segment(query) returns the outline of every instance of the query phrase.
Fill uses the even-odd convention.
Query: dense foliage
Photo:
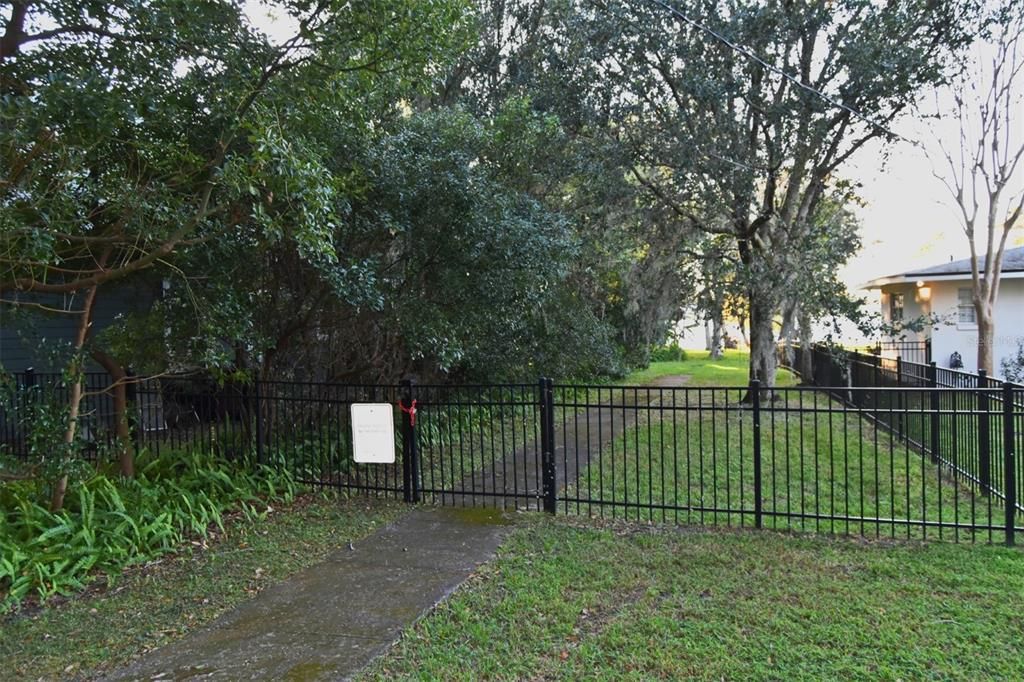
[[[0,37],[0,307],[64,319],[70,332],[61,362],[69,388],[62,424],[52,429],[53,450],[73,452],[83,390],[80,378],[91,360],[111,375],[120,473],[134,475],[126,392],[129,366],[146,375],[188,369],[244,382],[256,378],[391,382],[411,374],[428,381],[615,374],[646,361],[686,311],[698,310],[719,329],[726,311],[749,319],[753,375],[774,381],[776,319],[785,334],[846,310],[849,299],[833,273],[859,245],[849,207],[857,189],[841,178],[844,164],[871,140],[892,141],[888,127],[924,89],[942,81],[970,29],[971,0],[879,4],[865,0],[801,3],[701,0],[674,3],[506,0],[271,0],[243,3],[232,0],[27,0],[4,6]],[[140,308],[94,326],[95,309],[124,298],[128,285],[150,292]],[[50,506],[59,510],[70,479],[66,470],[55,477]]]
[[[76,487],[63,511],[52,512],[37,503],[38,493],[35,482],[0,483],[0,575],[0,613],[14,608],[27,596],[34,595],[42,601],[51,596],[71,594],[106,574],[109,583],[127,566],[142,563],[169,552],[179,551],[186,540],[203,541],[213,529],[224,533],[225,514],[236,510],[249,519],[264,513],[274,504],[291,500],[296,490],[290,475],[268,467],[224,462],[208,456],[188,456],[177,453],[143,463],[134,480],[97,474]]]
[[[381,135],[363,144],[334,139],[334,159],[358,164],[360,188],[350,199],[346,220],[332,231],[333,249],[343,255],[348,268],[340,292],[316,267],[297,258],[293,250],[276,247],[256,250],[226,239],[187,256],[183,269],[208,272],[210,276],[170,290],[142,331],[166,346],[158,331],[170,329],[182,342],[171,348],[173,360],[186,365],[197,357],[219,359],[222,366],[267,377],[298,376],[331,380],[393,380],[410,371],[423,376],[531,376],[537,372],[590,373],[614,369],[615,353],[585,304],[567,290],[567,276],[581,253],[581,240],[565,216],[509,185],[510,161],[503,157],[508,137],[528,128],[551,128],[553,124],[512,110],[486,122],[457,107],[442,111],[412,112],[393,121]],[[151,354],[153,371],[168,360],[158,351]],[[215,268],[214,263],[231,263],[229,268]],[[189,314],[197,305],[204,315]]]
[[[774,315],[795,314],[794,291],[812,291],[856,246],[842,222],[818,218],[822,201],[848,202],[853,194],[838,175],[844,162],[899,114],[924,86],[942,80],[950,55],[963,41],[961,3],[917,2],[886,8],[855,0],[834,5],[682,3],[675,9],[654,3],[508,2],[267,2],[244,7],[226,0],[74,2],[20,2],[7,18],[0,57],[5,174],[0,187],[0,283],[7,305],[70,313],[79,329],[66,362],[73,372],[87,353],[114,375],[128,365],[153,371],[201,367],[250,375],[392,380],[408,372],[435,377],[512,377],[621,371],[625,364],[642,362],[686,308],[700,307],[712,319],[728,298],[748,315],[755,347],[771,341]],[[130,315],[98,336],[89,326],[92,309],[120,281],[143,278],[164,294],[148,315]],[[833,314],[844,293],[833,281],[805,314]],[[694,263],[710,259],[729,267],[701,268],[711,282],[690,282]],[[767,67],[709,33],[724,34],[767,62]],[[709,250],[706,234],[730,237]]]

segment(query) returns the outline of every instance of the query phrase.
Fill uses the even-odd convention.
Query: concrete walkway
[[[330,680],[350,678],[397,641],[403,631],[461,584],[478,565],[491,559],[510,527],[501,510],[478,507],[540,508],[539,456],[536,443],[527,443],[494,465],[464,479],[455,491],[436,495],[437,501],[471,508],[417,508],[382,530],[264,592],[183,639],[154,652],[104,680]],[[556,425],[555,450],[560,490],[575,484],[581,470],[618,435],[634,424],[640,411],[630,408],[659,401],[655,391],[634,395],[614,389],[604,391],[609,404],[574,410],[571,417]],[[687,377],[662,377],[650,387],[665,388],[683,384]],[[518,497],[478,496],[481,491],[507,493],[518,491]]]
[[[404,630],[461,584],[480,563],[490,560],[509,529],[509,523],[497,510],[417,509],[375,534],[335,553],[325,562],[297,574],[224,615],[205,628],[152,653],[131,666],[103,679],[118,680],[323,680],[348,679],[394,643]]]

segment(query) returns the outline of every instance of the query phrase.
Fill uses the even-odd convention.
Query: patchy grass
[[[1024,621],[1020,597],[1024,592],[1024,552],[994,547],[881,543],[744,531],[684,531],[620,525],[606,529],[571,526],[568,520],[536,517],[511,535],[496,560],[404,636],[399,645],[365,672],[364,679],[789,679],[1024,679]]]
[[[20,679],[90,677],[112,669],[140,654],[178,639],[268,586],[324,559],[328,554],[350,540],[364,536],[408,508],[395,504],[308,496],[256,523],[239,520],[227,525],[228,535],[209,547],[200,546],[129,571],[109,590],[94,590],[56,605],[1,622],[0,659],[5,663],[0,678]]]
[[[709,386],[721,387],[736,386],[746,386],[749,382],[749,355],[748,351],[732,350],[725,350],[723,358],[719,360],[710,360],[706,351],[688,350],[688,360],[674,362],[653,362],[646,368],[633,372],[618,383],[622,385],[644,385],[666,376],[684,375],[688,377],[686,385],[698,387]],[[786,369],[779,369],[777,373],[777,386],[791,386],[797,383],[797,377]]]

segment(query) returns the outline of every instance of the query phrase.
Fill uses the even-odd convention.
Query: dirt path
[[[601,452],[635,424],[644,407],[659,399],[659,393],[649,389],[682,387],[688,383],[689,375],[663,376],[640,388],[612,386],[588,389],[586,396],[581,389],[574,396],[571,389],[561,390],[555,400],[555,444],[556,480],[560,496],[569,488],[575,487],[579,475],[589,464],[593,453]],[[427,501],[453,506],[537,510],[542,509],[541,451],[537,443],[528,443],[494,464],[465,477],[459,485],[446,492],[429,495]]]
[[[653,387],[670,388],[683,387],[690,383],[690,375],[669,375],[660,377],[646,385]]]

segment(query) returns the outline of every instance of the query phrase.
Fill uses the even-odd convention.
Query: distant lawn
[[[57,606],[47,607],[30,614],[0,619],[0,658],[3,662],[0,679],[63,679],[90,678],[113,668],[144,652],[180,638],[269,586],[306,567],[314,565],[348,541],[365,536],[397,516],[408,507],[365,499],[345,500],[309,496],[257,523],[229,523],[227,537],[205,550],[193,549],[127,572],[110,590],[85,593]]]
[[[761,532],[652,530],[636,526],[604,530],[572,527],[565,518],[549,519],[536,515],[506,541],[497,559],[405,635],[400,643],[363,675],[367,679],[730,679],[781,680],[858,679],[1024,679],[1024,629],[1020,595],[1024,594],[1024,552],[985,546],[887,544]]]
[[[690,378],[685,385],[701,387],[706,386],[742,386],[749,383],[749,355],[748,351],[726,350],[722,359],[714,361],[709,359],[707,350],[687,350],[687,360],[676,362],[653,362],[647,368],[633,372],[618,383],[625,385],[644,385],[664,376],[685,375]],[[796,376],[787,370],[781,369],[777,371],[777,386],[791,386],[797,383]]]

